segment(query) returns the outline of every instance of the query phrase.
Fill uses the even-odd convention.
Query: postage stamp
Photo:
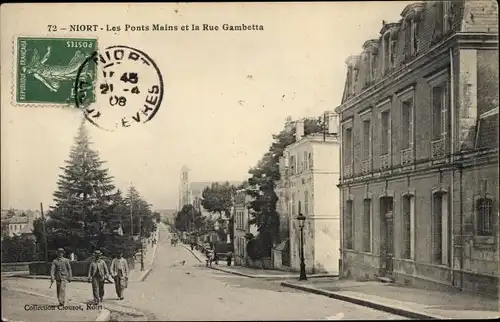
[[[47,105],[74,106],[74,96],[75,81],[78,75],[80,80],[90,82],[95,78],[96,72],[95,66],[88,65],[77,75],[79,68],[88,56],[97,50],[97,39],[87,38],[52,38],[18,37],[16,41],[15,60],[15,90],[14,97],[17,104]],[[95,100],[95,95],[91,89],[87,95],[87,100]]]
[[[139,49],[122,45],[108,46],[100,52],[94,51],[91,56],[87,57],[77,69],[75,77],[75,105],[83,111],[88,121],[103,129],[111,131],[122,128],[127,128],[135,124],[147,123],[154,117],[162,103],[164,91],[163,76],[155,62],[151,57]],[[97,69],[96,77],[92,78],[84,75],[90,70]]]

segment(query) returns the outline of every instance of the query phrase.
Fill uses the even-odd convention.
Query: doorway
[[[381,248],[380,246],[381,254],[381,276],[392,277],[393,273],[394,242],[394,232],[393,209],[393,197],[384,197],[380,199],[381,230]]]

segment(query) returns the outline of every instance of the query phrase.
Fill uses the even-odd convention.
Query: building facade
[[[234,223],[233,227],[234,231],[234,265],[245,265],[247,256],[246,245],[248,241],[247,234],[251,234],[255,236],[257,233],[257,226],[249,223],[250,217],[249,204],[252,199],[246,192],[247,191],[242,189],[236,192],[235,200],[233,210],[233,217]]]
[[[285,148],[283,156],[280,161],[281,182],[278,183],[277,193],[279,198],[277,208],[286,210],[289,224],[290,269],[295,270],[300,270],[300,230],[297,216],[302,213],[306,218],[304,230],[304,253],[306,270],[313,273],[326,272],[338,275],[339,267],[340,230],[339,197],[338,185],[340,173],[339,157],[340,151],[340,143],[338,135],[338,119],[336,114],[328,113],[328,133],[304,135],[304,120],[296,121],[296,141]]]
[[[476,1],[462,0],[417,2],[406,7],[401,14],[401,20],[395,23],[384,23],[378,38],[366,41],[361,55],[349,57],[346,62],[348,67],[344,96],[341,105],[335,110],[340,114],[342,142],[341,174],[342,252],[342,275],[369,278],[385,277],[400,283],[449,289],[456,288],[497,295],[499,270],[498,180],[498,8],[495,1]]]
[[[19,210],[12,209],[5,211],[5,215],[2,219],[2,225],[5,231],[1,232],[9,237],[25,235],[32,235],[34,227],[33,224],[36,219],[41,217],[41,212],[37,210],[36,211],[28,210]]]

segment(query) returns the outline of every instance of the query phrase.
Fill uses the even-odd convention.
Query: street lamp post
[[[298,222],[299,220],[300,234],[300,247],[301,245],[300,254],[300,273],[299,280],[307,280],[307,278],[305,268],[304,247],[304,236],[303,231],[306,217],[300,212],[297,218]]]
[[[140,217],[139,220],[140,227],[139,232],[139,238],[141,245],[141,266],[140,270],[143,271],[144,271],[144,250],[142,234],[142,217]]]

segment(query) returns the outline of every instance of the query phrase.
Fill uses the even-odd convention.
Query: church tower
[[[184,165],[181,169],[180,177],[179,194],[179,205],[178,210],[180,211],[184,205],[186,205],[190,203],[190,190],[189,173],[189,169],[188,167]]]

